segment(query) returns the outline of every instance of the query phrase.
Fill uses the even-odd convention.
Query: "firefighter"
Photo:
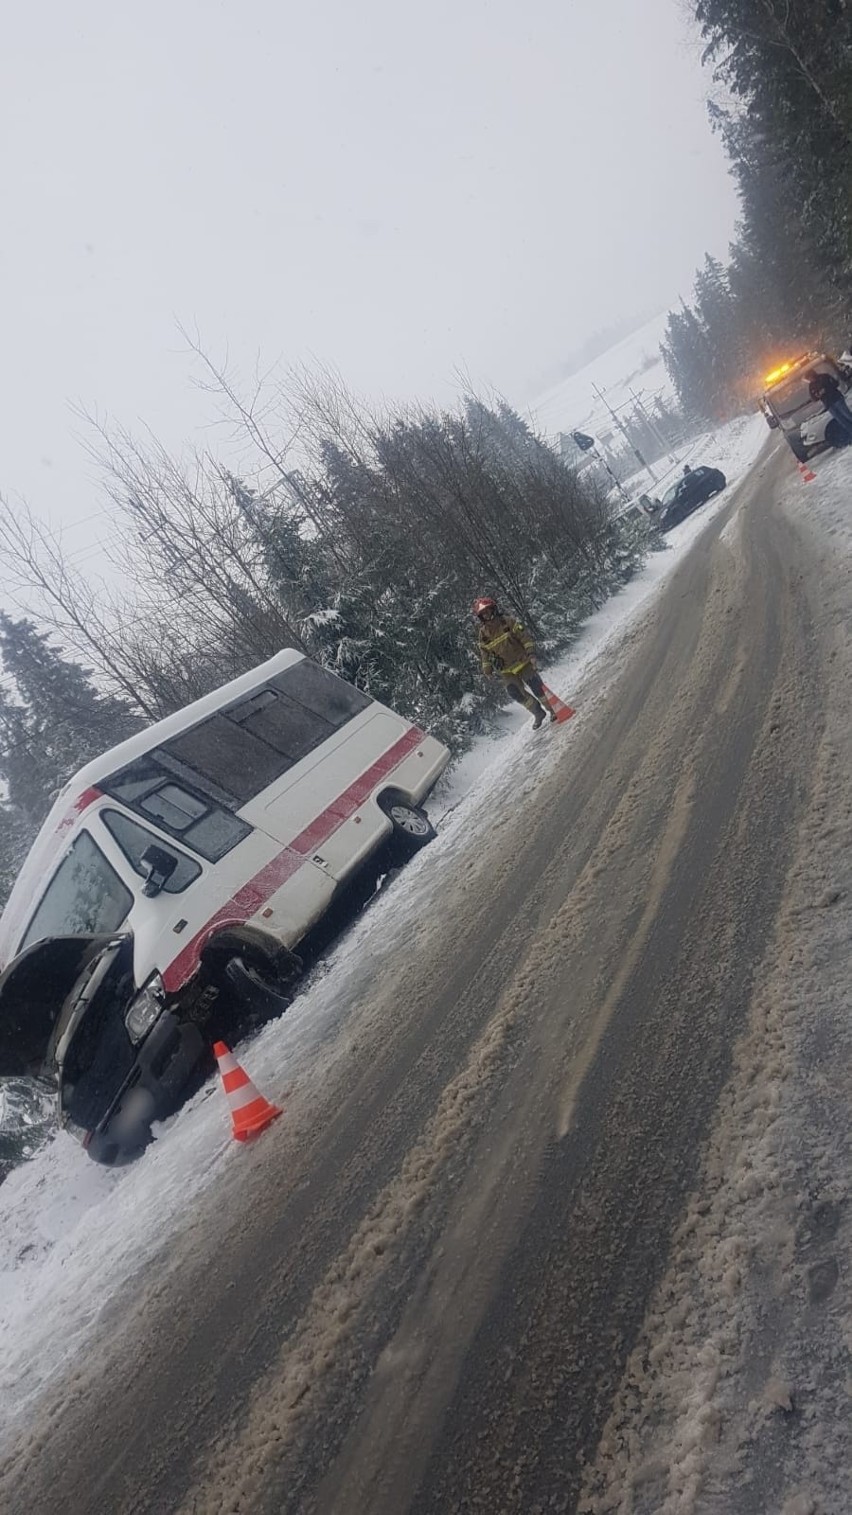
[[[495,600],[490,597],[481,597],[474,602],[473,613],[480,622],[478,641],[482,670],[486,677],[498,672],[512,699],[524,705],[534,715],[533,728],[538,730],[546,719],[556,722],[556,715],[550,708],[542,681],[535,668],[533,639],[521,624],[510,616],[501,613]]]
[[[839,426],[847,442],[852,441],[852,413],[835,376],[829,372],[807,368],[802,376],[807,380],[810,396],[816,402],[822,404]]]

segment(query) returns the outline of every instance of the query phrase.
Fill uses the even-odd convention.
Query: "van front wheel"
[[[383,807],[394,828],[394,838],[404,851],[411,853],[421,849],[435,838],[436,833],[426,813],[422,808],[400,799],[392,799]]]
[[[252,1020],[263,1021],[274,1019],[281,1015],[291,1004],[292,997],[280,981],[276,979],[270,970],[249,962],[241,956],[233,955],[227,961],[224,968],[224,975],[237,1000],[241,1011],[248,1013]]]

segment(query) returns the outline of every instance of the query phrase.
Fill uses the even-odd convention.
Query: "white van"
[[[0,922],[0,1073],[47,1072],[58,1082],[61,1120],[81,1137],[91,1156],[106,1163],[129,1160],[149,1141],[151,1121],[171,1113],[209,1070],[211,1041],[242,1023],[278,1013],[290,1002],[285,986],[301,969],[296,949],[348,883],[388,843],[410,853],[435,835],[421,804],[450,760],[447,749],[406,720],[295,651],[290,650],[128,740],[79,771],[54,805],[20,873]]]

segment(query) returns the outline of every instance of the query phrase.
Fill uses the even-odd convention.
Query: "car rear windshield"
[[[77,837],[47,886],[19,949],[49,937],[113,933],[125,921],[134,898],[88,832],[84,830]]]

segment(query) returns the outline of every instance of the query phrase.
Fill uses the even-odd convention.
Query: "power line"
[[[592,388],[598,399],[606,408],[617,429],[621,432],[642,467],[647,471],[655,485],[659,482],[650,466],[634,443],[626,427],[615,411],[606,400],[603,393],[596,385],[592,384]]]

